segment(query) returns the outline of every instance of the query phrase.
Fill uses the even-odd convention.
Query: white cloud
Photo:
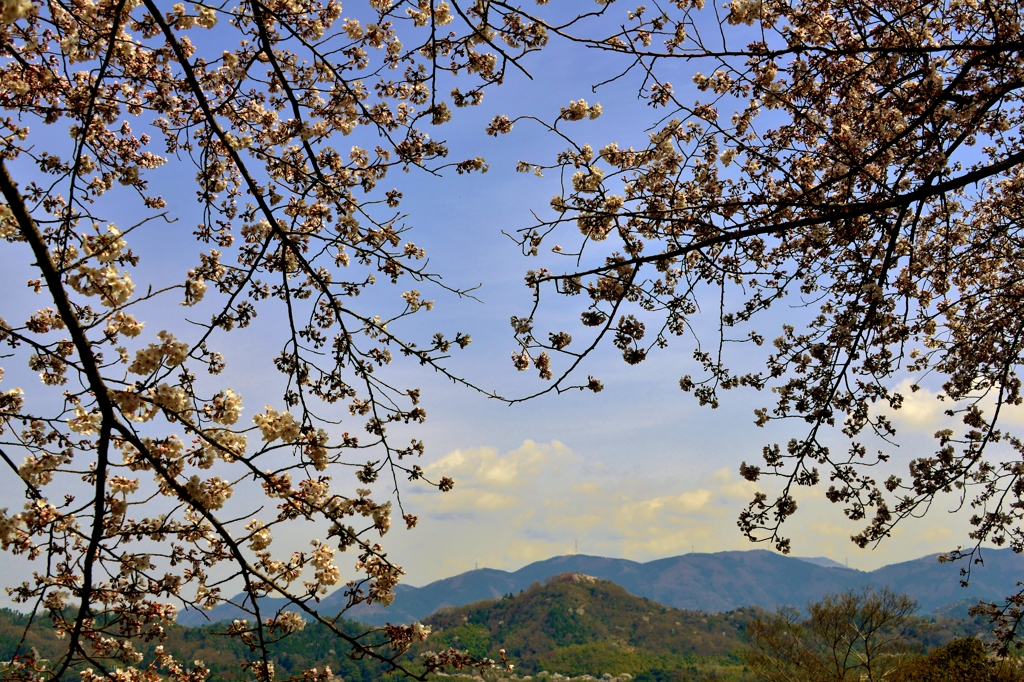
[[[494,448],[487,447],[468,450],[455,450],[425,468],[426,473],[431,477],[449,476],[471,487],[490,486],[505,487],[521,484],[543,473],[557,473],[561,468],[576,459],[570,450],[560,442],[554,441],[547,445],[539,445],[527,439],[520,448],[500,456]]]
[[[419,489],[413,492],[419,498],[417,504],[434,513],[450,514],[457,511],[462,518],[466,513],[522,509],[533,496],[521,489],[534,484],[539,477],[555,475],[564,467],[577,459],[566,446],[556,440],[546,445],[527,440],[520,447],[501,456],[496,449],[488,447],[453,451],[424,468],[427,478],[434,481],[445,475],[456,481],[453,491],[440,494],[430,489]]]
[[[932,433],[941,428],[952,428],[963,427],[959,417],[950,417],[944,413],[955,405],[950,401],[940,399],[941,394],[922,387],[916,391],[912,391],[913,380],[905,379],[895,387],[895,391],[903,395],[903,404],[899,410],[885,412],[897,426]],[[1024,406],[1003,405],[1000,412],[1000,423],[1024,427]],[[987,396],[978,403],[984,413],[990,415],[995,406],[995,399]]]
[[[906,426],[918,429],[932,430],[941,423],[950,419],[943,413],[948,408],[948,404],[938,399],[938,394],[922,387],[916,392],[910,390],[913,382],[909,379],[905,379],[895,388],[903,397],[903,403],[900,409],[895,411],[890,418]]]

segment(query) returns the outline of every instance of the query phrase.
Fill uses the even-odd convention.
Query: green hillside
[[[630,594],[614,583],[576,574],[566,574],[535,585],[520,594],[438,612],[425,621],[435,630],[427,643],[430,647],[453,646],[476,655],[496,657],[502,647],[524,675],[545,671],[571,675],[627,674],[638,676],[659,671],[685,672],[685,676],[674,675],[666,679],[692,679],[702,667],[729,668],[730,678],[743,679],[741,665],[733,652],[740,647],[746,623],[758,610],[741,609],[718,615],[674,609]]]

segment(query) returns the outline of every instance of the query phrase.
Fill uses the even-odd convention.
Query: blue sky
[[[406,483],[402,493],[408,511],[420,515],[420,527],[410,532],[396,527],[387,538],[391,555],[407,568],[407,581],[416,586],[478,566],[513,569],[532,561],[572,551],[648,561],[691,551],[707,552],[754,548],[736,530],[736,517],[756,488],[736,475],[741,460],[755,461],[764,443],[789,440],[789,425],[753,426],[753,408],[770,403],[770,397],[739,391],[726,394],[720,410],[701,408],[677,387],[679,376],[698,371],[690,343],[681,339],[635,368],[624,364],[614,349],[602,348],[590,358],[582,373],[598,375],[606,386],[602,394],[571,392],[509,407],[400,361],[389,372],[400,385],[422,386],[428,421],[408,433],[427,442],[423,465],[431,476],[452,475],[457,487],[448,494]],[[436,300],[435,310],[402,323],[409,333],[425,337],[434,331],[471,333],[474,343],[451,359],[450,368],[483,388],[509,396],[525,395],[541,387],[535,372],[517,373],[508,358],[514,347],[509,318],[529,311],[530,293],[521,282],[528,267],[564,268],[551,253],[527,261],[506,235],[533,222],[532,211],[549,216],[548,202],[559,186],[558,175],[515,174],[517,160],[550,164],[562,145],[535,125],[523,121],[508,135],[495,139],[484,134],[485,125],[495,114],[532,114],[551,121],[571,99],[602,103],[604,114],[597,120],[569,124],[576,138],[598,148],[614,140],[624,147],[646,143],[646,130],[663,116],[636,99],[639,80],[631,75],[592,93],[591,84],[606,79],[617,58],[556,41],[542,53],[523,62],[535,80],[511,70],[506,85],[489,91],[478,109],[457,111],[453,123],[428,131],[451,145],[451,160],[483,155],[491,166],[485,175],[432,177],[422,172],[388,177],[380,191],[400,182],[413,241],[427,249],[432,269],[454,287],[480,286],[473,301],[421,286],[424,296]],[[938,504],[927,518],[909,521],[877,549],[857,550],[847,537],[859,530],[814,489],[797,496],[801,509],[787,528],[796,555],[823,555],[865,569],[951,549],[967,537],[966,514],[947,516]],[[138,286],[180,283],[197,251],[190,234],[199,217],[190,170],[172,164],[151,174],[153,185],[168,199],[175,224],[147,226],[130,244],[141,257]],[[282,341],[274,315],[263,312],[250,330],[231,334],[224,383],[244,395],[247,420],[266,402],[280,407],[278,375],[269,362]],[[34,275],[22,246],[6,244],[0,252],[0,274],[6,295],[2,316],[24,320],[38,302],[23,287]],[[916,393],[896,420],[903,454],[927,448],[942,418],[933,394]],[[149,330],[185,328],[180,306],[151,307]],[[771,339],[783,323],[804,317],[805,312],[779,307],[757,325]],[[683,100],[694,100],[690,80],[699,66],[678,62],[673,82]],[[408,285],[384,284],[367,297],[367,305],[393,304]],[[299,528],[292,537],[282,537],[274,549],[304,549],[316,530]],[[37,380],[25,367],[6,366],[5,388]],[[4,558],[0,572],[6,583],[25,575],[26,565]],[[554,326],[570,309],[555,301],[543,314]],[[110,203],[110,220],[127,225],[135,214]],[[10,476],[0,478],[0,490],[8,499],[21,496]],[[339,472],[340,491],[356,483]],[[358,431],[362,419],[341,426]],[[897,469],[904,469],[908,456],[899,455]],[[713,321],[698,316],[697,327]]]

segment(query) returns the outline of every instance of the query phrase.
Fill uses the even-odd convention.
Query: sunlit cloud
[[[504,487],[518,485],[531,481],[543,473],[557,473],[561,468],[577,459],[567,447],[558,441],[542,446],[528,439],[521,447],[500,456],[495,448],[482,448],[453,451],[426,467],[427,474],[434,477],[443,475],[464,480],[466,485],[473,488],[486,487]]]
[[[906,379],[895,388],[903,397],[903,402],[901,408],[893,413],[893,420],[907,426],[919,429],[933,429],[943,422],[949,419],[944,412],[949,406],[938,398],[938,393],[922,388],[916,391],[911,390],[912,383],[911,379]]]
[[[912,391],[913,380],[905,379],[895,387],[895,391],[903,395],[903,403],[899,410],[885,412],[898,428],[917,430],[932,433],[941,428],[955,428],[962,424],[959,417],[951,417],[944,413],[954,405],[950,401],[941,399],[941,393],[922,387]],[[1024,406],[1004,405],[1000,411],[1000,419],[1002,423],[1017,426],[1024,426]],[[995,397],[987,396],[980,401],[979,406],[987,416],[995,409]]]

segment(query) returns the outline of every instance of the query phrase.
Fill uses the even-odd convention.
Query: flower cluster
[[[137,321],[133,315],[126,313],[122,311],[118,311],[108,318],[107,325],[104,331],[105,335],[113,339],[119,334],[132,338],[139,336],[142,332],[145,323]]]
[[[273,631],[277,630],[283,633],[290,633],[303,630],[305,628],[306,622],[302,615],[293,611],[287,611],[280,614],[275,618],[266,618],[266,625]]]
[[[148,437],[142,439],[142,443],[148,453],[153,457],[166,463],[177,462],[185,456],[184,444],[176,435],[172,435],[162,439],[155,439]],[[126,451],[126,460],[129,454]]]
[[[590,107],[584,99],[580,99],[575,101],[571,101],[568,107],[560,110],[559,118],[569,121],[577,121],[582,120],[585,118],[596,119],[602,114],[602,107],[599,102]]]
[[[76,272],[68,276],[68,283],[75,291],[86,296],[100,296],[102,303],[109,307],[115,307],[127,302],[134,291],[134,286],[129,273],[119,274],[115,267],[109,265],[99,268],[95,268],[82,264]]]
[[[415,290],[411,290],[402,294],[402,298],[405,300],[409,307],[410,312],[415,312],[424,307],[427,311],[432,310],[434,303],[433,301],[425,301],[421,300],[421,295],[419,291]]]
[[[211,429],[202,432],[202,437],[197,439],[200,444],[198,466],[204,469],[210,468],[217,459],[230,463],[236,461],[244,456],[247,445],[247,438],[245,434],[236,433],[226,429]]]
[[[215,476],[203,482],[198,475],[192,475],[184,486],[192,501],[204,508],[213,510],[220,509],[233,494],[233,488],[230,483]]]
[[[379,603],[384,606],[389,606],[394,600],[394,588],[398,583],[403,571],[375,554],[367,553],[363,554],[356,566],[358,570],[365,572],[372,580],[367,597],[368,603]]]
[[[208,286],[201,275],[197,274],[197,270],[193,269],[188,271],[185,286],[185,299],[182,304],[185,306],[193,306],[198,303],[203,299]]]
[[[156,411],[147,402],[143,400],[142,394],[138,393],[134,386],[123,390],[110,390],[108,394],[111,400],[121,411],[124,416],[130,420],[143,422],[150,420]]]
[[[114,494],[128,494],[136,492],[139,488],[139,479],[132,479],[122,476],[113,476],[108,479],[108,485]]]
[[[304,436],[305,444],[303,447],[303,453],[309,460],[317,471],[325,471],[329,462],[329,450],[326,448],[329,440],[328,434],[322,429],[318,429],[315,433],[311,430]]]
[[[256,552],[263,552],[272,542],[272,537],[269,529],[260,521],[255,519],[246,524],[245,529],[250,532],[249,541],[251,549]]]
[[[392,506],[390,501],[373,508],[372,516],[375,526],[381,536],[387,533],[391,526],[391,520],[390,518]]]
[[[74,410],[74,417],[68,420],[68,428],[74,432],[84,436],[89,436],[99,432],[102,419],[102,415],[97,411],[87,412],[80,406],[76,406]]]
[[[592,193],[597,191],[600,187],[604,178],[604,171],[597,167],[593,166],[588,168],[586,172],[582,171],[577,171],[571,178],[573,187],[575,191],[583,193]]]
[[[286,443],[293,442],[299,438],[301,426],[290,412],[278,413],[272,406],[266,405],[264,413],[258,414],[252,419],[262,434],[262,438],[269,443],[279,439]]]
[[[576,221],[580,233],[592,240],[600,242],[606,239],[615,227],[615,219],[613,215],[604,212],[598,213],[592,213],[586,212],[580,214]]]
[[[763,6],[763,0],[732,0],[728,7],[730,11],[728,18],[728,22],[734,25],[739,24],[752,25],[762,18],[764,9]]]
[[[189,396],[181,386],[162,383],[150,392],[152,403],[165,409],[173,421],[178,418],[187,418],[191,412],[191,404]]]
[[[0,6],[0,20],[5,26],[13,23],[19,19],[26,17],[32,9],[32,4],[30,0],[3,0]],[[0,235],[3,232],[2,221],[0,221]]]
[[[210,419],[218,424],[227,425],[234,425],[238,420],[242,410],[242,397],[230,389],[226,389],[215,396],[208,404],[204,406],[204,414]]]
[[[449,4],[443,1],[437,4],[432,11],[430,5],[430,0],[418,0],[417,9],[410,8],[406,10],[407,14],[412,18],[415,26],[425,26],[431,23],[431,18],[436,26],[443,26],[449,24],[453,18]]]
[[[309,588],[326,594],[326,588],[337,584],[341,578],[340,570],[332,563],[335,551],[332,547],[322,543],[318,540],[314,540],[312,544],[315,548],[310,558],[310,562],[316,570],[313,582],[306,585]]]
[[[83,235],[83,251],[88,256],[93,256],[101,263],[110,263],[120,258],[127,245],[120,232],[112,223],[107,225],[107,234],[99,234],[98,226],[93,226],[97,231],[97,235]]]
[[[0,416],[11,415],[21,413],[24,405],[24,391],[20,388],[15,388],[4,392],[0,392]],[[0,427],[0,432],[2,432],[2,427]]]
[[[7,239],[18,232],[18,224],[9,206],[5,204],[0,204],[0,239]],[[13,4],[18,4],[9,0],[5,0],[2,8],[0,8],[0,20],[3,20],[7,14],[8,7]],[[4,23],[10,23],[5,21]]]
[[[137,351],[134,361],[129,365],[128,370],[133,373],[143,375],[151,374],[164,364],[168,367],[175,367],[182,364],[188,355],[188,344],[184,342],[178,342],[172,334],[164,330],[156,335],[163,342],[159,344],[150,344],[144,349]]]
[[[36,311],[31,317],[26,324],[27,328],[36,333],[42,334],[52,330],[57,330],[66,328],[65,324],[58,313],[52,308],[47,307]]]
[[[404,652],[408,650],[414,641],[426,641],[431,631],[430,627],[418,622],[408,625],[395,625],[387,624],[385,628],[388,638],[392,643],[392,648],[399,652]]]
[[[53,479],[54,470],[69,460],[65,457],[45,452],[38,455],[33,454],[26,457],[18,472],[23,480],[37,487],[49,484]]]
[[[425,641],[431,632],[431,627],[423,624],[417,621],[410,625],[411,634],[413,638],[418,641]]]
[[[199,26],[207,29],[211,28],[216,24],[217,20],[216,12],[213,8],[196,4],[195,8],[198,13],[198,16],[196,22]]]

